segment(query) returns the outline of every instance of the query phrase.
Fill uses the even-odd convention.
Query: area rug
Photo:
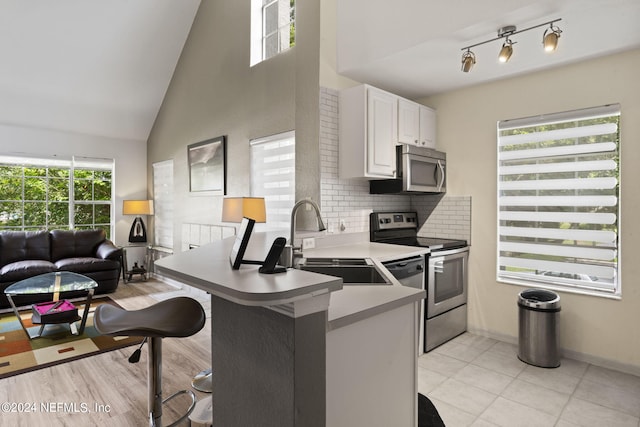
[[[92,301],[85,329],[82,335],[77,336],[71,334],[68,324],[52,324],[46,326],[41,337],[29,340],[13,312],[0,314],[0,379],[74,360],[133,345],[142,342],[142,337],[113,337],[100,335],[96,330],[93,324],[93,315],[96,307],[101,304],[109,304],[119,307],[119,305],[108,297],[102,297]],[[20,311],[21,318],[32,336],[38,332],[40,325],[34,325],[31,320],[31,309]],[[84,301],[75,302],[81,317],[84,307]],[[77,322],[78,329],[81,322]]]

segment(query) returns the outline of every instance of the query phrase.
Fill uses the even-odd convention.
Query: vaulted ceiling
[[[0,71],[0,124],[62,130],[146,142],[164,97],[201,0],[5,0],[0,3],[0,50],[3,56]],[[418,98],[444,91],[557,66],[640,46],[640,0],[511,0],[507,2],[498,0],[336,0],[337,4],[338,72],[356,80],[372,84],[410,98]],[[478,62],[470,73],[460,72],[461,48],[495,37],[498,28],[509,25],[522,29],[556,18],[563,19],[557,24],[562,30],[559,49],[551,55],[542,54],[542,28],[515,35],[514,55],[507,64],[498,64],[496,57],[502,42],[498,41],[473,48]]]
[[[30,127],[60,130],[126,139],[146,141],[163,99],[201,0],[33,0],[3,0],[0,4],[0,49],[1,54],[0,79],[0,123]]]

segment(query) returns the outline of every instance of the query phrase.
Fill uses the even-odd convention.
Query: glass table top
[[[53,272],[40,275],[22,280],[11,285],[4,290],[5,294],[13,295],[36,294],[61,292],[76,291],[87,291],[97,287],[98,285],[93,279],[76,273],[66,272]]]

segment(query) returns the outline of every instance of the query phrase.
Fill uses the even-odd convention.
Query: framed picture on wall
[[[188,146],[189,182],[190,192],[213,192],[220,195],[226,195],[226,136],[221,136],[189,145]]]

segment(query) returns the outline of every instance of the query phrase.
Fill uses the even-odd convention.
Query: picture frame
[[[237,232],[235,241],[229,256],[231,266],[233,270],[238,270],[243,262],[243,258],[252,232],[256,220],[244,217]],[[244,263],[253,263],[244,261]]]
[[[226,195],[226,136],[220,136],[211,139],[188,145],[187,150],[187,155],[189,170],[189,192],[206,192],[217,195]]]

